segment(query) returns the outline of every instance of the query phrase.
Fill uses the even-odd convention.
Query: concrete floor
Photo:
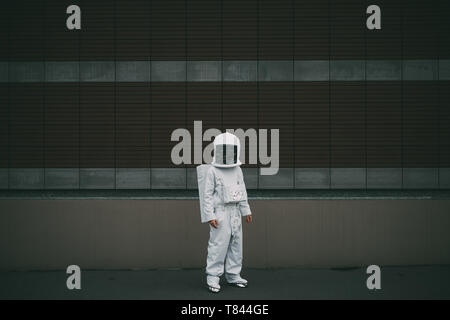
[[[382,267],[381,272],[381,280],[382,290],[370,291],[366,288],[367,275],[364,268],[342,269],[277,269],[273,270],[255,269],[247,269],[242,273],[251,283],[245,290],[224,285],[221,294],[211,294],[205,289],[203,271],[198,269],[186,270],[111,271],[82,271],[82,289],[70,291],[66,288],[66,275],[64,271],[8,272],[0,272],[0,299],[195,299],[254,299],[258,300],[271,299],[450,299],[450,266],[416,266],[412,267]]]

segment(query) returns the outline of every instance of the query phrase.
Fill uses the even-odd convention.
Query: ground
[[[222,280],[222,291],[218,294],[209,293],[206,289],[203,270],[198,269],[180,270],[113,271],[82,271],[81,280],[81,290],[68,290],[66,286],[67,274],[63,271],[34,271],[0,272],[0,299],[237,299],[253,299],[257,300],[272,299],[450,299],[450,266],[413,266],[409,267],[381,267],[381,290],[371,291],[366,288],[366,268],[328,269],[246,269],[242,274],[250,281],[247,289],[236,288],[225,285]]]

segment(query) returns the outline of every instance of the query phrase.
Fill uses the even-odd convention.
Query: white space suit
[[[240,151],[240,143],[238,138],[230,133],[224,133],[216,137],[214,141],[214,156],[212,165],[202,165],[197,168],[202,223],[216,219],[218,223],[217,229],[210,225],[210,238],[208,244],[208,251],[206,272],[207,276],[207,283],[210,291],[217,293],[220,289],[219,280],[225,270],[225,277],[228,283],[243,287],[247,286],[247,281],[240,277],[242,265],[242,232],[241,217],[252,214],[247,199],[247,194],[239,159]]]

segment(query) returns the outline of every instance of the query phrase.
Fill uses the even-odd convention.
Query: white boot
[[[221,288],[219,283],[220,279],[219,277],[207,275],[207,280],[208,290],[211,292],[216,293],[220,292],[220,290]]]
[[[247,280],[242,278],[239,274],[237,275],[235,275],[225,274],[225,277],[229,285],[237,286],[238,287],[243,288],[247,287],[248,283],[248,281]]]

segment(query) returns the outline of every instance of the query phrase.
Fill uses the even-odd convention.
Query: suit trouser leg
[[[228,220],[225,213],[223,219],[219,220],[219,224],[217,228],[210,226],[210,238],[208,244],[208,252],[207,261],[206,272],[209,278],[213,277],[218,279],[224,272],[224,263],[227,253],[230,241],[231,233],[231,228]]]
[[[225,269],[227,281],[232,282],[240,278],[240,273],[242,268],[243,252],[243,238],[242,231],[241,218],[240,213],[237,207],[231,214],[232,220],[232,227],[233,231],[227,252],[225,265]]]

